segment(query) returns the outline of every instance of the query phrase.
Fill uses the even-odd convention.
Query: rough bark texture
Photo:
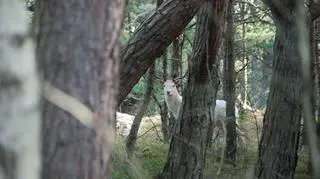
[[[170,120],[168,114],[169,113],[168,108],[166,104],[165,100],[164,100],[162,105],[160,104],[162,106],[163,106],[161,110],[161,114],[162,130],[165,142],[169,142],[172,133],[171,126],[173,125],[169,125],[173,122],[171,121]],[[163,60],[162,63],[163,77],[163,81],[165,81],[166,80],[168,75],[167,64],[168,60],[167,56],[167,52],[165,49],[165,51],[162,57],[163,57],[162,60]]]
[[[226,48],[225,69],[224,67],[225,73],[225,95],[227,103],[226,106],[226,115],[229,120],[228,121],[226,126],[227,130],[226,145],[226,152],[227,158],[231,161],[235,161],[236,159],[236,130],[235,105],[235,72],[234,49],[234,41],[233,18],[233,0],[229,0],[228,2],[227,21],[227,29],[226,31],[227,35],[226,44]]]
[[[118,98],[119,105],[123,101],[140,78],[154,62],[156,58],[160,56],[168,45],[177,37],[190,21],[198,10],[200,6],[205,0],[167,0],[145,20],[133,35],[121,52],[122,62],[121,60],[120,79],[120,93]]]
[[[291,1],[287,0],[285,1],[277,1],[277,7],[271,5],[266,2],[270,6],[277,30],[274,45],[274,53],[273,72],[270,87],[270,92],[268,97],[267,108],[264,116],[262,136],[259,146],[259,158],[255,169],[254,178],[264,179],[293,178],[297,161],[297,150],[299,141],[301,112],[301,94],[302,90],[301,83],[301,63],[299,57],[297,46],[297,27],[295,23],[296,18],[296,5]],[[280,8],[282,11],[278,12]]]
[[[319,1],[314,0],[310,0],[311,2],[309,8],[309,9],[311,16],[311,21],[313,21],[317,19],[320,15],[320,1],[318,0]]]
[[[115,1],[99,0],[92,1],[88,0],[37,0],[36,19],[38,37],[37,58],[44,73],[44,79],[48,80],[56,87],[83,103],[98,116],[95,130],[89,129],[68,113],[44,100],[43,125],[43,167],[42,178],[47,179],[59,178],[78,179],[100,179],[110,178],[111,173],[108,168],[110,162],[115,130],[116,98],[118,94],[119,50],[119,38],[125,2],[120,0]],[[101,135],[106,129],[107,135]]]
[[[160,109],[161,113],[160,111],[162,126],[162,130],[164,141],[168,143],[171,137],[171,133],[172,131],[170,127],[168,112],[168,108],[165,101],[161,104],[159,104]],[[166,80],[168,75],[167,64],[168,60],[167,55],[167,50],[164,50],[162,57],[162,63],[163,77],[163,81],[165,81]],[[163,2],[163,0],[157,0],[157,7],[159,7]]]
[[[212,119],[215,106],[215,102],[218,85],[217,80],[218,79],[217,75],[216,56],[219,48],[221,35],[220,26],[222,28],[221,17],[216,15],[216,19],[213,19],[213,13],[222,10],[221,5],[224,0],[219,1],[211,1],[204,4],[199,14],[194,47],[193,51],[192,64],[189,70],[190,74],[188,78],[188,84],[183,95],[182,111],[180,113],[171,142],[167,161],[162,174],[162,178],[169,179],[199,179],[203,178],[203,172],[207,147],[212,134]]]
[[[24,0],[0,0],[0,91],[0,157],[0,179],[38,179],[40,175],[41,166],[40,135],[40,129],[41,129],[39,104],[40,100],[40,91],[38,77],[35,60],[35,49],[34,42],[28,34],[28,18],[25,12]]]
[[[318,106],[317,111],[318,109],[318,115],[317,115],[319,121],[320,118],[320,18],[319,18],[314,22],[315,34],[317,34],[315,41],[315,46],[316,52],[315,50],[316,61],[317,65],[315,66],[315,70],[317,73],[317,78],[315,83],[317,83],[317,90],[316,90],[318,94]],[[320,135],[320,120],[319,122],[318,120],[319,128],[319,137]]]
[[[156,66],[152,65],[149,70],[149,75],[148,79],[146,92],[143,103],[134,119],[131,127],[130,132],[126,140],[126,149],[129,157],[131,157],[134,151],[138,133],[140,127],[141,121],[144,115],[148,108],[149,103],[151,99],[153,88],[153,80],[155,71],[155,67]]]
[[[180,62],[181,60],[180,55],[179,51],[180,52],[179,38],[177,38],[173,41],[172,46],[172,59],[171,57],[172,63],[172,71],[171,69],[172,76],[173,78],[178,77],[179,77]]]

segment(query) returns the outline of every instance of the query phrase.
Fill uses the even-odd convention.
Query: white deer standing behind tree
[[[164,83],[164,92],[166,105],[168,106],[169,111],[171,111],[176,119],[178,119],[181,107],[182,101],[182,97],[179,93],[174,82],[171,80],[166,80]],[[224,100],[216,100],[216,104],[214,112],[214,127],[219,126],[217,127],[222,127],[224,141],[226,141],[227,130],[226,129],[226,119],[227,121],[226,112],[226,101]],[[236,128],[237,133],[242,135],[243,134],[241,130],[239,128],[239,115],[237,107],[235,105],[235,108]],[[224,146],[221,153],[221,159],[217,174],[220,174],[224,158],[224,154],[225,146]],[[243,141],[245,139],[241,138],[242,142]],[[218,124],[220,123],[221,125]]]
[[[169,111],[171,111],[175,118],[176,119],[177,119],[179,114],[180,108],[182,101],[182,97],[179,93],[174,82],[171,80],[166,80],[166,81],[164,84],[164,89],[166,105],[168,106]]]
[[[164,84],[164,90],[165,100],[169,110],[172,112],[175,118],[176,119],[177,119],[180,111],[182,101],[182,97],[179,93],[174,82],[171,80],[166,80]],[[214,122],[219,121],[223,122],[226,121],[226,101],[224,100],[216,100],[216,104],[214,114]],[[238,126],[239,122],[239,116],[238,109],[239,108],[235,107],[235,111],[236,123]]]

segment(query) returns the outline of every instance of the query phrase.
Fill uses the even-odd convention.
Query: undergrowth
[[[124,138],[118,138],[112,157],[112,179],[151,179],[162,171],[163,168],[167,159],[167,155],[169,148],[169,144],[165,144],[159,137],[160,125],[159,121],[154,123],[146,122],[141,127],[142,133],[145,134],[137,140],[135,156],[129,161],[124,148]],[[237,152],[237,160],[236,167],[227,161],[223,164],[222,173],[218,176],[216,175],[220,157],[222,143],[218,141],[207,151],[206,163],[204,175],[206,179],[212,178],[221,179],[247,179],[251,178],[254,170],[254,166],[257,161],[257,157],[258,145],[256,128],[260,125],[254,124],[254,120],[249,124],[248,122],[244,123],[246,132],[248,139],[245,144],[238,143]],[[307,174],[308,157],[305,152],[300,152],[298,163],[296,170],[295,179],[311,179],[310,175]],[[158,131],[150,130],[147,134],[143,133],[154,126],[156,125]]]

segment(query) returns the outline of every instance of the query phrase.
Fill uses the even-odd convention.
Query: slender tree
[[[40,112],[39,104],[40,100],[40,88],[35,60],[35,47],[33,39],[29,36],[28,18],[25,12],[24,0],[0,0],[0,75],[0,113],[1,117],[0,124],[0,179],[39,179],[41,168],[41,152],[40,147],[41,143],[40,136],[41,131]]]
[[[43,158],[43,165],[42,178],[48,179],[55,178],[81,179],[88,178],[97,179],[110,178],[111,174],[108,167],[115,137],[116,98],[118,94],[119,48],[119,41],[125,1],[99,0],[95,1],[85,0],[70,1],[58,0],[38,0],[36,4],[35,19],[37,38],[37,58],[44,75],[44,79],[68,95],[78,100],[94,112],[93,128],[89,128],[81,123],[67,110],[50,102],[51,97],[44,101],[42,150]]]
[[[128,136],[126,140],[126,149],[129,157],[131,157],[134,151],[138,133],[142,119],[144,115],[148,108],[149,103],[151,99],[153,88],[153,80],[155,71],[155,67],[156,66],[152,65],[149,70],[149,74],[146,91],[145,95],[144,100],[137,114],[134,119]]]

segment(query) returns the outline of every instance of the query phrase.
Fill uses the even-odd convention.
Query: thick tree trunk
[[[291,4],[291,1],[278,1],[278,7],[271,6],[271,11],[277,28],[274,46],[274,54],[273,71],[266,112],[264,116],[262,136],[259,146],[259,158],[255,170],[254,178],[264,179],[293,178],[297,161],[297,150],[299,141],[301,112],[301,95],[302,89],[301,74],[301,64],[297,48],[297,27],[295,23],[296,15],[296,8],[294,4]],[[284,11],[279,12],[279,8]],[[280,14],[284,12],[289,14]]]
[[[108,168],[113,147],[115,131],[116,99],[118,94],[119,48],[119,38],[125,2],[120,0],[116,1],[99,0],[95,1],[83,0],[72,1],[56,0],[37,0],[36,20],[38,36],[37,58],[43,69],[45,79],[64,92],[77,99],[98,115],[100,120],[94,121],[96,125],[96,130],[89,129],[67,112],[48,102],[44,101],[43,126],[43,167],[42,178],[47,179],[59,178],[78,179],[90,178],[95,179],[110,178],[111,174]],[[108,135],[102,135],[106,129]]]
[[[0,78],[0,137],[0,179],[39,179],[41,167],[40,134],[41,125],[40,120],[40,108],[39,110],[40,91],[35,60],[35,48],[34,43],[28,33],[28,18],[25,12],[25,6],[23,0],[0,0]]]
[[[216,95],[218,87],[217,65],[216,57],[219,47],[221,39],[221,28],[223,25],[222,20],[224,16],[223,10],[226,6],[226,1],[222,0],[220,1],[211,1],[204,4],[199,14],[194,47],[192,61],[192,65],[189,70],[190,74],[188,78],[188,84],[185,92],[183,95],[182,111],[179,116],[170,146],[167,162],[166,163],[162,174],[162,178],[169,179],[199,179],[203,178],[203,172],[207,147],[212,135],[212,123],[214,112]],[[218,15],[214,20],[213,14]],[[218,11],[223,13],[215,13],[213,13]]]
[[[120,93],[118,99],[119,105],[123,101],[140,78],[154,62],[158,56],[160,56],[168,45],[177,37],[190,21],[198,10],[200,6],[205,0],[167,0],[145,20],[137,30],[121,52],[122,59],[120,73]]]
[[[131,157],[135,149],[136,140],[137,140],[138,133],[142,119],[144,115],[148,108],[149,103],[152,95],[153,87],[153,80],[155,71],[155,67],[156,66],[152,65],[149,70],[149,75],[148,79],[146,92],[144,101],[143,101],[142,105],[139,110],[133,121],[129,134],[126,140],[126,149],[129,157]]]
[[[233,0],[229,0],[228,4],[227,19],[227,27],[226,34],[227,32],[226,46],[225,71],[225,95],[227,103],[226,110],[226,115],[229,120],[228,121],[226,126],[227,130],[226,145],[226,152],[227,158],[231,161],[235,161],[236,159],[236,137],[235,102],[235,72],[234,49],[234,41],[233,18]]]

